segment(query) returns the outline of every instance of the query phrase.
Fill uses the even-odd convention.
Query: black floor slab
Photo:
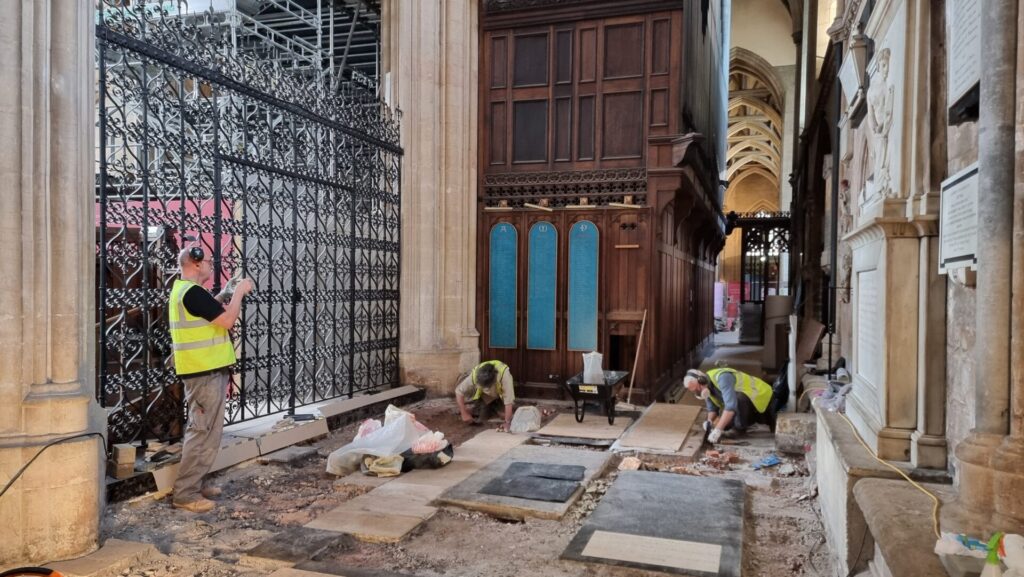
[[[579,481],[583,479],[586,470],[585,467],[578,465],[565,465],[541,463],[523,462],[513,462],[503,474],[504,478],[525,476],[574,481]]]
[[[563,503],[573,496],[580,484],[578,481],[527,476],[504,476],[492,480],[480,489],[480,493],[499,496],[521,498],[530,500]]]
[[[260,565],[261,560],[272,566],[289,566],[296,563],[308,560],[329,547],[333,550],[346,550],[351,549],[353,541],[351,537],[334,532],[300,527],[292,527],[270,537],[255,547],[245,552],[245,565]]]
[[[378,569],[372,569],[353,567],[328,561],[308,561],[297,565],[296,564],[295,569],[321,573],[343,577],[416,577],[411,575],[403,573],[399,573]]]
[[[745,498],[744,485],[741,481],[641,471],[622,471],[598,506],[562,554],[563,559],[632,567],[700,577],[739,577],[741,572]]]

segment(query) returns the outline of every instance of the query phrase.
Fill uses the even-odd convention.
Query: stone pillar
[[[7,2],[0,26],[1,76],[7,80],[0,89],[0,132],[9,142],[0,155],[0,180],[6,185],[0,197],[0,358],[0,479],[7,481],[48,442],[104,430],[105,423],[94,401],[94,265],[94,80],[93,3],[89,0],[35,0],[31,2]],[[104,458],[101,439],[94,435],[77,438],[47,448],[0,500],[0,519],[5,537],[0,540],[0,565],[36,563],[73,557],[92,551],[98,544]]]
[[[1009,529],[1015,522],[1018,527],[1024,525],[1024,324],[1017,322],[1011,325],[1010,376],[1010,436],[1004,438],[992,461],[995,470],[994,489],[998,525]],[[1013,291],[1011,303],[1012,318],[1021,319],[1024,312],[1024,268],[1024,34],[1024,10],[1019,10],[1017,17],[1016,93],[1015,152],[1014,213],[1012,243],[1012,281]]]
[[[981,20],[981,57],[985,64],[981,69],[978,132],[979,181],[978,190],[978,251],[975,365],[975,426],[970,436],[957,447],[956,454],[961,463],[959,501],[969,512],[983,516],[995,513],[997,489],[995,485],[994,454],[1009,430],[1010,302],[1011,252],[1013,225],[1014,150],[1013,146],[1016,67],[1017,0],[994,0],[986,4]]]
[[[917,427],[911,436],[911,463],[918,468],[946,469],[947,445],[945,434],[946,374],[946,287],[945,276],[938,274],[938,258],[939,240],[935,218],[921,222],[919,229],[922,234],[920,243],[918,307],[920,311],[917,330],[918,347],[917,370]]]
[[[383,3],[384,17],[385,69],[391,80],[390,102],[402,110],[403,182],[400,372],[403,383],[426,386],[432,394],[451,394],[458,375],[472,368],[479,359],[479,334],[476,329],[477,120],[478,28],[479,4],[471,0],[390,0]]]

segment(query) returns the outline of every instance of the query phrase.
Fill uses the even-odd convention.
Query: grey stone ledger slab
[[[492,480],[479,491],[484,494],[519,498],[537,501],[543,501],[563,503],[572,497],[581,484],[576,481],[528,476],[504,476]]]
[[[505,478],[529,476],[542,478],[575,481],[579,481],[583,479],[585,474],[586,468],[579,465],[568,465],[541,463],[519,462],[513,462],[506,470],[503,476]]]
[[[743,481],[642,471],[622,471],[598,506],[562,554],[563,559],[630,567],[700,577],[739,577],[741,573],[745,509],[745,490]]]
[[[456,485],[446,490],[437,500],[438,504],[456,506],[507,519],[522,519],[530,517],[560,520],[583,491],[582,487],[601,474],[606,467],[611,456],[606,452],[554,447],[544,447],[524,445],[513,448],[497,459]],[[558,465],[578,465],[584,467],[585,473],[578,489],[564,502],[552,502],[483,493],[482,489],[493,480],[502,478],[510,466],[518,462]]]

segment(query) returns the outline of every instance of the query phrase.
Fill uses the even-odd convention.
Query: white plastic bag
[[[349,474],[357,469],[364,455],[384,456],[398,455],[409,449],[428,429],[417,422],[410,413],[396,409],[401,412],[388,416],[392,417],[382,427],[334,451],[328,456],[326,471],[339,476]]]
[[[411,448],[413,453],[420,454],[428,454],[440,451],[446,447],[448,442],[444,437],[444,433],[439,431],[431,433],[426,433],[414,442]]]
[[[355,437],[355,441],[363,438],[382,428],[382,425],[380,421],[375,419],[367,419],[361,424]]]
[[[583,359],[584,363],[583,380],[584,384],[604,384],[604,376],[602,366],[602,361],[603,357],[601,353],[595,352],[583,353]]]

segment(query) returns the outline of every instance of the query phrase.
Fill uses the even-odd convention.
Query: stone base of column
[[[1011,526],[998,525],[999,530],[1018,532],[1024,527],[1024,437],[1018,436],[1007,436],[994,452],[991,463],[994,471],[994,486],[996,518]]]
[[[100,513],[103,505],[103,445],[100,437],[90,436],[54,445],[45,450],[25,471],[0,500],[0,519],[4,520],[4,538],[0,540],[0,564],[24,565],[74,558],[90,553],[98,547]],[[26,431],[41,429],[60,432],[41,435],[19,435],[0,438],[0,471],[6,481],[50,442],[90,431],[92,399],[89,394],[62,394],[58,395],[33,395],[22,404]],[[68,421],[59,422],[64,416],[83,424],[82,429],[67,431]]]
[[[921,431],[915,431],[911,436],[911,463],[915,468],[946,469],[947,463],[948,446],[945,437],[925,434]]]
[[[911,457],[912,441],[911,443],[912,434],[911,430],[888,427],[884,427],[877,432],[877,453],[878,457],[885,460],[900,461],[909,461]]]
[[[427,351],[407,351],[399,353],[400,371],[400,381],[405,385],[413,385],[425,388],[429,396],[439,396],[452,395],[459,376],[473,369],[480,361],[479,349],[475,348],[469,349],[443,349]]]
[[[1003,439],[1002,435],[973,432],[957,446],[955,452],[960,464],[958,505],[970,514],[990,518],[996,507],[995,490],[995,471],[992,467],[992,460]]]

